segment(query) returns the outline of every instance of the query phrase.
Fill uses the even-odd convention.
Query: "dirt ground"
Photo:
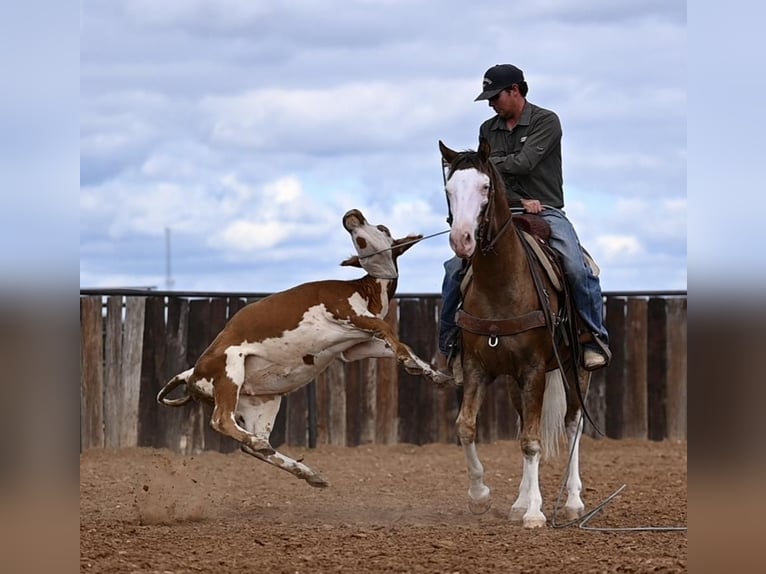
[[[466,505],[468,482],[462,450],[457,445],[328,447],[282,450],[321,472],[331,485],[321,490],[243,453],[184,456],[160,449],[87,450],[80,458],[80,572],[236,572],[240,573],[351,572],[475,573],[480,572],[685,572],[687,568],[687,531],[591,531],[576,527],[553,528],[551,520],[567,456],[541,464],[541,484],[548,527],[529,530],[507,520],[521,477],[521,453],[515,440],[479,445],[479,455],[485,467],[487,484],[493,489],[493,506],[485,515],[472,515]],[[590,528],[684,527],[687,520],[687,443],[669,442],[595,440],[584,437],[581,449],[581,469],[586,507],[592,509],[625,484],[626,488],[586,525]]]

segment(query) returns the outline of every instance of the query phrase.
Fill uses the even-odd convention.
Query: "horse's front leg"
[[[521,521],[524,528],[533,528],[545,526],[547,520],[542,511],[542,497],[539,485],[539,465],[541,454],[538,440],[530,439],[522,439],[523,465],[523,472],[518,497],[512,506],[510,514],[510,521]]]
[[[478,457],[475,441],[476,435],[476,424],[477,416],[485,394],[486,383],[475,375],[464,378],[464,383],[462,403],[457,420],[457,433],[464,451],[470,483],[468,491],[468,505],[471,512],[475,514],[485,513],[491,506],[491,490],[484,482],[484,468]]]
[[[541,457],[540,426],[543,394],[545,383],[545,374],[539,376],[531,376],[522,386],[521,396],[522,416],[522,427],[520,440],[523,457],[523,469],[518,498],[512,506],[509,518],[513,521],[521,521],[524,528],[535,528],[544,526],[548,520],[542,511],[542,497],[539,485],[539,465]]]

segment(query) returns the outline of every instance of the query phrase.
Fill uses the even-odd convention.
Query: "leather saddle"
[[[530,247],[532,252],[551,282],[555,290],[561,294],[564,290],[564,273],[557,253],[550,245],[551,230],[549,224],[540,215],[524,213],[524,214],[513,214],[513,224],[521,231],[521,235]],[[581,247],[586,261],[595,276],[599,276],[600,269],[588,252]],[[464,292],[471,278],[471,269],[469,265],[461,284],[461,292]]]

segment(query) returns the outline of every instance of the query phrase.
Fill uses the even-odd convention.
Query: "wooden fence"
[[[190,367],[231,316],[244,305],[263,296],[225,295],[193,296],[172,293],[108,294],[85,290],[80,295],[81,349],[81,448],[151,446],[192,453],[207,449],[228,452],[238,448],[235,442],[209,429],[210,407],[196,403],[175,409],[156,404],[155,395],[170,377]],[[338,361],[308,385],[283,398],[271,444],[297,446],[456,442],[454,423],[458,410],[458,395],[454,389],[438,389],[421,377],[408,375],[393,359],[371,359],[345,364]],[[669,295],[606,294],[606,320],[613,356],[610,366],[594,373],[586,404],[597,426],[610,438],[686,439],[686,297],[684,292]],[[387,320],[422,359],[431,360],[437,350],[438,319],[441,302],[440,295],[402,295],[394,300]],[[508,399],[506,382],[501,378],[491,385],[479,416],[478,442],[516,438],[517,416]],[[598,436],[588,423],[585,434]]]

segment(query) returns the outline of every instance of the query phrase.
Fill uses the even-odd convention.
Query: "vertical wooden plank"
[[[520,435],[520,431],[521,423],[519,415],[513,403],[512,395],[511,391],[512,387],[515,383],[509,378],[507,378],[505,387],[507,395],[506,399],[510,407],[510,418],[509,431],[511,439],[518,439]]]
[[[173,377],[189,368],[186,346],[187,341],[189,313],[189,300],[169,295],[167,299],[167,317],[165,327],[165,343],[164,370],[161,377],[161,386]],[[193,403],[180,408],[168,407],[157,405],[159,411],[158,415],[157,446],[171,449],[176,452],[184,452],[191,435],[191,413],[199,407]],[[178,393],[186,393],[185,389],[178,389]]]
[[[666,403],[667,437],[671,439],[687,439],[687,298],[681,299],[669,299],[667,303],[667,370]]]
[[[647,301],[642,298],[634,297],[627,300],[625,376],[625,393],[623,397],[623,438],[647,439]]]
[[[361,424],[360,426],[361,410],[360,405],[362,401],[361,361],[356,361],[345,364],[346,380],[346,437],[345,441],[347,446],[359,446]]]
[[[245,298],[239,297],[228,297],[227,300],[227,319],[229,320],[240,310],[248,304]]]
[[[124,422],[121,417],[121,407],[123,398],[121,381],[122,371],[121,363],[122,359],[123,296],[109,296],[107,300],[105,346],[104,412],[105,446],[109,448],[116,448],[120,446],[120,428]]]
[[[225,326],[228,320],[228,301],[226,297],[215,297],[210,299],[209,321],[206,327],[206,336],[207,342],[206,347],[210,344]],[[237,441],[219,433],[211,428],[209,424],[204,425],[205,447],[206,450],[214,450],[224,453],[228,453],[233,452],[239,448]],[[212,416],[212,408],[208,406],[209,416]]]
[[[187,362],[191,365],[195,364],[199,357],[211,341],[208,339],[207,328],[210,318],[210,305],[208,299],[194,299],[189,302],[187,353]],[[190,412],[190,428],[189,442],[186,446],[186,453],[196,453],[205,449],[205,430],[209,425],[212,409],[202,403],[196,403],[191,409],[198,412]]]
[[[165,358],[166,351],[165,324],[165,296],[149,296],[146,300],[142,361],[140,381],[138,434],[138,446],[159,447],[165,442],[159,431],[160,407],[156,400],[156,395],[164,384]]]
[[[605,433],[610,438],[622,438],[623,428],[623,399],[625,392],[625,380],[624,376],[625,366],[626,324],[626,302],[624,298],[618,297],[609,297],[606,302],[606,325],[609,335],[612,360],[605,373],[606,381],[606,408]]]
[[[126,298],[126,307],[122,351],[122,400],[120,417],[124,423],[121,427],[119,435],[119,443],[121,447],[132,447],[138,445],[138,416],[141,380],[141,368],[142,360],[146,297],[131,296]]]
[[[395,358],[377,359],[377,372],[375,424],[375,441],[380,444],[394,444],[398,442],[398,363]],[[394,333],[398,333],[399,320],[398,316],[399,310],[398,299],[393,299],[390,304],[388,313],[385,320],[392,328]]]
[[[211,309],[210,314],[210,322],[208,328],[208,334],[209,344],[223,329],[228,321],[228,299],[225,297],[215,297],[210,300]]]
[[[81,450],[104,446],[103,410],[103,338],[102,303],[100,295],[80,297],[81,383]]]
[[[308,445],[307,427],[307,388],[304,386],[285,396],[282,400],[286,415],[286,444],[290,446],[305,447]]]
[[[493,380],[486,388],[485,396],[478,415],[477,426],[477,442],[486,444],[494,442],[497,436],[496,429],[496,406],[498,399],[498,387]]]
[[[330,428],[329,416],[330,406],[329,387],[330,381],[329,368],[315,377],[317,420],[317,445],[324,445],[329,444]]]
[[[512,404],[508,387],[510,383],[508,376],[501,376],[496,379],[493,384],[496,388],[496,393],[495,416],[496,417],[495,428],[496,435],[494,440],[511,440],[517,437],[517,414]]]
[[[406,443],[419,444],[419,428],[421,416],[420,404],[421,400],[417,378],[407,373],[399,366],[399,384],[398,399],[399,429],[398,434],[401,442]],[[400,331],[399,336],[401,340],[407,343],[412,347],[414,337],[418,329],[418,312],[417,301],[410,299],[399,299],[399,307],[400,311],[399,322]]]
[[[586,408],[590,417],[596,425],[598,430],[585,418],[583,434],[592,438],[602,438],[601,433],[606,433],[606,382],[605,369],[600,369],[591,373],[590,381],[585,398]]]
[[[437,441],[438,421],[435,409],[435,398],[437,390],[421,376],[409,375],[400,366],[399,371],[399,436],[402,441],[415,444],[424,444]],[[425,325],[433,325],[434,310],[435,302],[423,299],[400,299],[400,339],[409,345],[415,353],[421,357],[434,357],[436,338],[433,331],[424,329]]]
[[[347,408],[346,375],[347,374],[346,365],[339,360],[335,360],[324,373],[327,378],[326,388],[328,392],[329,405],[328,428],[328,438],[329,444],[337,446],[346,446],[346,440],[347,432],[346,425],[347,417],[346,412]]]
[[[370,444],[375,442],[376,418],[377,380],[378,373],[377,368],[378,364],[376,359],[366,359],[359,361],[360,370],[359,368],[361,382],[360,391],[361,393],[359,405],[359,435],[358,444]]]
[[[647,410],[648,428],[648,437],[652,440],[663,440],[667,435],[666,404],[667,374],[667,299],[655,297],[649,300],[647,312],[648,320]]]
[[[308,415],[307,425],[308,437],[308,448],[317,448],[318,443],[317,436],[317,429],[318,425],[317,414],[316,389],[316,381],[312,379],[306,386],[307,391]]]
[[[281,402],[280,408],[277,414],[269,441],[274,448],[278,448],[282,445],[286,444],[287,430],[287,397],[284,397]]]

